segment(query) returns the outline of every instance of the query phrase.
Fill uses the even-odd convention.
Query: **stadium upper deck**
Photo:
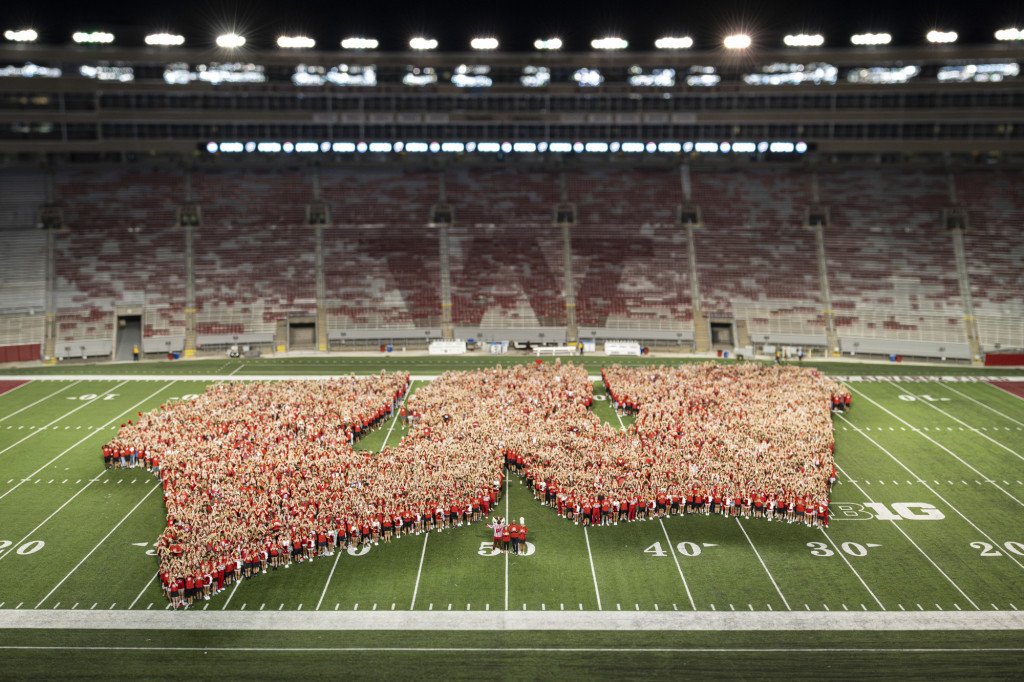
[[[0,153],[135,152],[190,152],[223,142],[315,143],[332,153],[359,154],[358,142],[387,142],[396,154],[410,141],[452,143],[451,151],[468,152],[480,142],[537,144],[550,152],[549,143],[596,142],[598,151],[615,151],[623,143],[678,142],[668,152],[688,151],[684,143],[716,143],[718,153],[737,143],[798,142],[825,153],[962,152],[1019,152],[1024,145],[1024,79],[1020,75],[1024,46],[1019,42],[974,46],[806,48],[694,51],[686,50],[507,53],[495,52],[253,50],[220,48],[0,45]]]

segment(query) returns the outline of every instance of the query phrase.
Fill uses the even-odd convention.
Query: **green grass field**
[[[482,366],[510,358],[369,358],[178,362],[48,368],[34,373],[40,377],[0,396],[0,665],[25,677],[53,677],[55,661],[70,674],[160,677],[183,673],[175,664],[188,651],[189,676],[257,674],[274,665],[297,675],[344,671],[352,677],[379,677],[384,669],[363,665],[375,659],[399,678],[466,677],[494,673],[499,677],[533,677],[557,669],[579,674],[689,671],[715,676],[756,670],[818,672],[822,677],[857,678],[870,672],[913,677],[1019,677],[1024,656],[1020,629],[963,627],[956,614],[985,612],[994,623],[1024,607],[1024,400],[982,381],[931,381],[934,376],[1020,375],[1020,371],[825,363],[825,371],[842,376],[899,375],[907,380],[851,381],[854,410],[834,418],[840,477],[832,498],[832,523],[827,531],[766,521],[689,516],[584,530],[540,506],[514,476],[500,505],[507,517],[526,517],[533,551],[527,556],[489,555],[489,531],[482,525],[405,538],[359,555],[341,553],[242,582],[185,613],[167,613],[193,629],[119,629],[117,614],[164,611],[167,605],[155,580],[156,558],[148,553],[165,522],[157,480],[143,469],[104,471],[99,448],[128,417],[172,399],[203,391],[207,375],[278,376],[407,369],[415,375]],[[327,613],[406,612],[401,631],[333,630],[262,632],[240,626],[210,631],[195,614],[217,611],[244,625],[247,612]],[[417,613],[526,612],[548,632],[498,628],[484,632],[422,632]],[[620,628],[628,615],[686,621],[716,613],[763,619],[764,626],[712,631]],[[51,618],[72,617],[71,611],[108,611],[111,625],[94,629],[18,626],[12,611],[46,611]],[[873,629],[870,623],[834,630],[827,616],[902,613],[905,630]],[[390,421],[358,444],[372,451],[403,437],[402,425]],[[794,631],[785,624],[802,612],[822,622],[820,631]],[[595,411],[614,426],[620,424],[597,381]],[[948,618],[950,627],[936,631],[913,625]],[[607,358],[585,359],[592,375]],[[580,610],[591,628],[608,631],[580,632]]]

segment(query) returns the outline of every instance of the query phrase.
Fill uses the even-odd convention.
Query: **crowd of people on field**
[[[523,477],[539,500],[583,525],[602,525],[679,513],[724,513],[808,523],[827,523],[827,496],[834,475],[830,410],[843,389],[814,370],[785,367],[707,364],[629,369],[613,365],[601,372],[615,410],[635,417],[634,425],[620,431],[592,412],[593,386],[583,367],[559,362],[445,374],[417,391],[400,409],[410,379],[407,373],[317,381],[217,384],[195,399],[168,404],[125,425],[103,452],[109,466],[147,466],[161,476],[168,523],[156,546],[167,597],[176,608],[207,598],[236,580],[349,549],[488,519],[500,496],[506,468]],[[397,410],[409,428],[399,444],[374,453],[353,449],[353,443]],[[525,547],[526,526],[492,518],[490,525],[505,552]]]

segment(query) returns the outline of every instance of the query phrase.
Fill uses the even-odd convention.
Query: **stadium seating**
[[[565,325],[564,271],[561,230],[548,224],[465,225],[460,223],[448,228],[453,320],[458,325],[494,327],[537,327]]]
[[[705,226],[695,231],[695,245],[702,309],[709,315],[747,320],[749,332],[781,332],[799,334],[821,333],[824,327],[814,234],[803,227],[803,208],[810,203],[810,180],[806,172],[775,169],[710,170],[696,169],[691,174],[694,201],[702,207]]]
[[[955,177],[959,202],[968,207],[972,227],[964,236],[965,253],[971,286],[971,292],[981,345],[988,349],[1003,347],[1020,347],[1024,339],[1024,213],[1024,174],[999,172],[958,173]]]
[[[563,201],[563,175],[557,172],[483,169],[438,172],[340,168],[246,170],[215,168],[192,173],[192,201],[202,208],[202,225],[193,233],[198,334],[271,334],[282,316],[316,311],[315,228],[302,225],[306,206],[318,196],[330,208],[331,222],[323,228],[325,298],[329,330],[437,328],[441,317],[441,263],[444,249],[450,265],[453,323],[464,328],[559,328],[567,324],[562,227],[552,224],[553,207]],[[692,330],[692,296],[698,296],[704,312],[745,321],[752,339],[759,334],[823,334],[824,322],[813,233],[802,226],[804,209],[811,203],[811,176],[800,168],[691,168],[692,201],[702,207],[705,226],[694,229],[699,292],[690,292],[686,231],[675,223],[674,208],[683,201],[679,170],[573,170],[564,172],[566,199],[577,207],[577,223],[569,228],[578,325],[598,330]],[[831,207],[832,225],[823,232],[830,286],[839,337],[948,343],[966,340],[951,235],[940,226],[940,210],[950,204],[948,175],[935,170],[848,168],[818,170],[820,203]],[[184,334],[185,237],[174,225],[176,209],[185,201],[185,173],[178,168],[58,170],[53,183],[68,229],[55,234],[57,342],[111,340],[115,305],[142,305],[145,338]],[[954,174],[959,203],[968,208],[972,225],[963,240],[981,341],[986,348],[1017,346],[1024,332],[1024,238],[1024,175],[1008,170],[970,170]],[[45,308],[45,234],[33,228],[34,214],[7,194],[0,203],[0,220],[5,248],[0,251],[0,325],[7,343],[36,342],[41,323],[30,318]],[[33,202],[43,200],[39,171],[3,171],[2,178]],[[431,207],[443,201],[453,206],[454,220],[442,245],[438,226],[428,226]]]
[[[863,169],[819,173],[821,202],[832,207],[833,227],[826,229],[825,242],[832,300],[838,335],[850,337],[881,337],[913,341],[961,342],[966,340],[951,236],[940,226],[940,210],[949,203],[946,174],[931,171]]]
[[[359,327],[380,328],[435,326],[440,324],[441,302],[438,284],[440,280],[439,247],[437,231],[418,224],[410,225],[395,224],[387,226],[341,225],[324,228],[324,270],[328,324],[329,329],[343,329]]]
[[[692,311],[689,287],[685,229],[671,224],[649,225],[616,225],[580,224],[572,228],[573,273],[575,285],[577,323],[582,326],[628,329],[667,329],[692,328]]]

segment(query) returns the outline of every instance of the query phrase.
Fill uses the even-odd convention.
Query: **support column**
[[[197,344],[196,321],[196,304],[194,266],[193,228],[190,224],[182,227],[184,231],[185,247],[185,344],[184,352],[186,358],[195,356]]]
[[[56,283],[55,252],[55,232],[51,230],[46,230],[46,239],[45,308],[45,320],[43,358],[45,364],[55,364],[56,360],[55,353],[56,338],[57,334],[56,323],[55,297]]]
[[[325,274],[324,267],[323,238],[324,226],[319,224],[315,226],[315,264],[316,286],[316,323],[317,347],[319,351],[328,351],[328,345]]]
[[[452,315],[452,306],[449,256],[448,223],[437,223],[439,246],[441,301],[441,317],[442,339],[447,340],[454,340],[454,329]]]
[[[688,271],[691,294],[691,302],[693,309],[694,339],[694,351],[701,352],[711,350],[711,338],[708,322],[702,310],[695,244],[694,227],[691,223],[686,225]]]
[[[839,351],[838,335],[836,331],[834,310],[832,304],[828,274],[826,255],[823,236],[825,228],[819,224],[811,228],[814,232],[820,288],[820,293],[823,307],[822,311],[825,322],[827,340],[831,355],[838,355]]]
[[[576,305],[572,259],[570,224],[562,222],[561,226],[563,255],[564,282],[565,294],[564,292],[567,332],[567,340],[570,344],[579,341],[576,313]]]
[[[45,322],[44,333],[43,358],[46,364],[56,364],[55,348],[57,337],[56,314],[56,277],[55,246],[56,238],[55,231],[47,228],[46,235],[45,310]],[[47,168],[44,174],[44,201],[46,206],[52,206],[55,202],[55,183],[54,172],[52,168]]]

